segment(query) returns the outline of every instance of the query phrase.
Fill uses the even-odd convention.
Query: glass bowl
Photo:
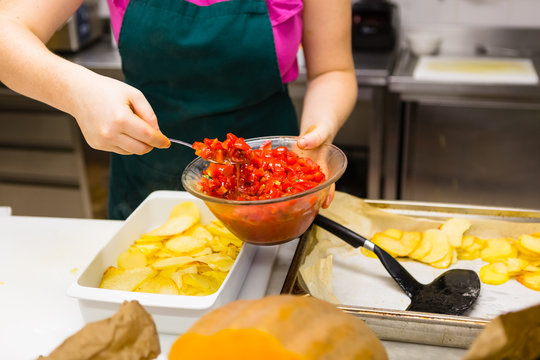
[[[324,144],[315,151],[311,150],[302,150],[296,146],[299,137],[287,136],[274,136],[249,139],[245,142],[255,149],[270,139],[273,148],[283,146],[301,156],[310,158],[319,164],[326,176],[326,181],[313,188],[297,194],[273,199],[246,201],[236,201],[213,197],[201,192],[198,185],[205,169],[210,163],[199,157],[193,161],[187,166],[182,175],[182,182],[184,189],[193,195],[203,200],[212,213],[234,234],[244,242],[260,245],[274,245],[287,242],[296,238],[303,234],[312,223],[327,195],[330,188],[343,174],[347,165],[347,159],[344,153],[337,147],[331,144]]]

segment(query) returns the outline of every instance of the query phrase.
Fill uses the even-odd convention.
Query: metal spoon
[[[421,284],[396,260],[384,250],[365,238],[338,223],[321,215],[317,215],[314,221],[315,224],[334,234],[354,247],[363,247],[375,253],[388,272],[412,301],[407,310],[413,311],[454,315],[460,315],[464,313],[474,304],[480,293],[480,279],[476,272],[471,270],[455,269],[447,271],[428,284]]]
[[[168,140],[174,143],[180,144],[188,147],[191,149],[193,149],[192,146],[193,145],[186,142],[179,140],[171,138],[167,138],[170,139]]]
[[[230,160],[232,159],[227,159],[223,162],[219,162],[214,160],[210,158],[204,160],[214,163],[221,164],[239,164],[242,162],[237,162]],[[171,138],[167,138],[173,143],[175,143],[188,147],[193,150],[193,149],[192,145],[186,142],[179,140]]]

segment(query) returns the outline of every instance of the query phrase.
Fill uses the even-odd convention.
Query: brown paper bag
[[[48,356],[38,358],[45,360],[107,360],[111,359],[132,360],[147,360],[154,359],[161,353],[158,334],[152,316],[136,301],[126,302],[121,305],[118,312],[109,318],[88,324],[79,331],[68,338]]]
[[[540,359],[540,304],[535,306],[519,311],[501,315],[490,321],[483,331],[477,337],[465,355],[463,360],[531,360]]]

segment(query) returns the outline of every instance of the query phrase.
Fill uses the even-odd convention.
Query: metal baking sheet
[[[463,348],[468,348],[474,339],[491,319],[423,313],[403,310],[392,310],[368,307],[339,304],[339,308],[363,319],[377,335],[381,339],[433,345]],[[443,219],[453,217],[465,217],[475,219],[488,219],[518,222],[540,222],[540,211],[534,210],[463,205],[439,203],[375,200],[365,200],[366,203],[389,213],[424,218]],[[305,259],[315,245],[317,241],[309,229],[301,238],[283,286],[281,293],[300,295],[311,295],[307,287],[302,280],[299,270]]]

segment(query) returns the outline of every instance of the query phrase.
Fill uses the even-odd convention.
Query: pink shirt
[[[298,66],[296,58],[298,49],[301,41],[302,29],[302,18],[303,0],[266,0],[270,18],[273,29],[274,39],[280,72],[283,82],[285,83],[295,80],[298,75]],[[111,23],[114,35],[117,41],[119,35],[123,17],[129,0],[107,0],[110,11]],[[209,6],[215,3],[228,0],[185,0],[200,6]]]

